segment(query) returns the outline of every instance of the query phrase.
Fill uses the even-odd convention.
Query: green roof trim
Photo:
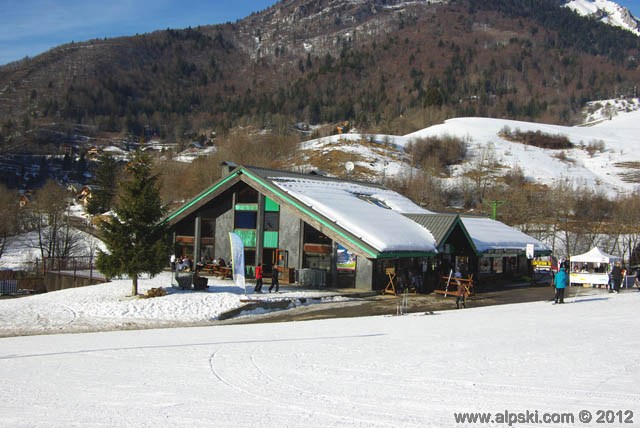
[[[337,234],[348,242],[361,250],[372,258],[380,258],[382,254],[372,251],[365,247],[359,242],[350,237],[333,224],[321,218],[310,209],[293,199],[285,193],[266,182],[260,177],[256,176],[251,172],[241,167],[243,173],[252,179],[266,187],[267,187],[275,194],[291,205],[325,226]]]
[[[163,223],[169,222],[177,217],[202,200],[218,189],[225,184],[233,179],[238,175],[239,171],[235,171],[214,185],[204,191],[189,202],[171,214],[165,219]]]

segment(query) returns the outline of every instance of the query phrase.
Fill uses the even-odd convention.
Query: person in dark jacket
[[[275,263],[272,268],[272,280],[271,285],[269,288],[269,293],[271,293],[273,288],[275,287],[275,292],[279,292],[279,274],[278,267]]]
[[[555,303],[564,304],[564,295],[568,280],[568,276],[564,267],[563,267],[558,270],[554,277],[555,295]]]
[[[610,293],[619,293],[620,287],[622,282],[623,276],[621,267],[620,262],[616,262],[612,269],[611,273],[612,289],[609,290]]]
[[[200,266],[196,266],[196,267],[192,280],[193,285],[195,290],[203,290],[207,289],[208,278],[207,278],[200,276],[200,272],[202,268]]]

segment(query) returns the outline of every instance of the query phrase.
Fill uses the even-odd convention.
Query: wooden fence
[[[5,271],[0,271],[0,295],[28,294],[29,293],[43,292],[46,290],[43,277],[39,275],[34,276],[33,273],[22,272],[20,271],[7,270]]]

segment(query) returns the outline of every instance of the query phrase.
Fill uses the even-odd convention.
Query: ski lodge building
[[[243,240],[246,276],[252,278],[255,265],[264,264],[265,274],[269,276],[273,266],[278,265],[281,283],[299,283],[303,285],[370,290],[384,290],[392,274],[399,285],[416,284],[418,291],[426,292],[436,288],[440,279],[456,268],[479,279],[484,274],[508,275],[529,272],[530,264],[525,255],[527,244],[534,247],[536,257],[549,254],[550,250],[541,242],[499,222],[486,218],[434,213],[419,206],[400,194],[375,184],[328,177],[316,174],[305,174],[225,163],[225,176],[167,217],[166,221],[173,232],[176,255],[187,255],[195,261],[223,258],[227,261],[231,253],[229,231],[237,234]]]

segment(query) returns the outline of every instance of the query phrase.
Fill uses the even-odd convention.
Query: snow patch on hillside
[[[502,166],[502,175],[514,168],[519,168],[527,179],[537,183],[552,186],[561,183],[571,185],[576,188],[588,188],[612,197],[637,191],[639,182],[630,178],[636,174],[640,165],[640,151],[636,150],[640,129],[640,99],[603,100],[589,103],[584,113],[584,125],[572,127],[502,119],[473,117],[449,119],[442,123],[403,136],[361,134],[356,132],[329,136],[304,142],[300,146],[301,152],[339,150],[353,154],[359,161],[354,163],[369,173],[371,181],[383,182],[385,176],[403,178],[409,177],[411,173],[411,156],[406,150],[408,144],[422,138],[456,137],[468,143],[468,155],[463,163],[450,169],[451,177],[442,180],[452,186],[459,185],[466,172],[476,167],[479,159],[484,156],[492,156],[496,162]],[[512,132],[537,132],[551,136],[564,136],[573,144],[573,148],[565,150],[544,149],[506,140],[501,136],[506,129]]]
[[[589,16],[608,24],[622,28],[632,32],[640,37],[640,21],[633,16],[628,9],[610,0],[571,0],[565,6],[584,16]]]

